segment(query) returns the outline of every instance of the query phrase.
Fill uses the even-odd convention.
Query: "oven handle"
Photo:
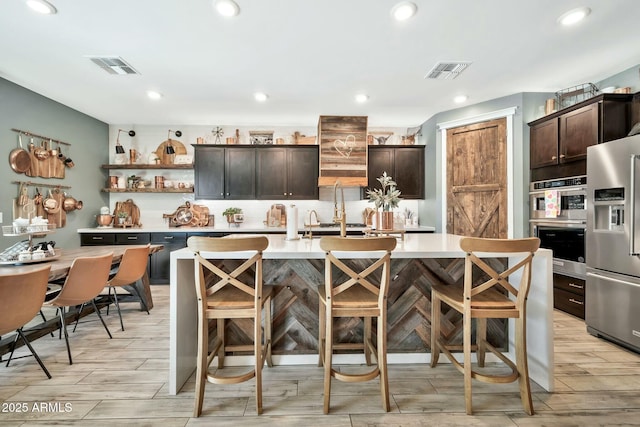
[[[570,192],[585,192],[587,189],[583,187],[572,187],[570,188],[565,188],[559,189],[561,188],[555,189],[548,189],[551,190],[556,190],[561,193]],[[535,195],[546,194],[544,193],[548,190],[534,190],[536,191],[531,191],[530,190],[529,195]]]
[[[586,225],[586,221],[584,220],[561,220],[555,221],[547,219],[531,219],[530,218],[529,223],[536,224],[541,224],[553,226],[561,226],[566,224],[571,225]]]

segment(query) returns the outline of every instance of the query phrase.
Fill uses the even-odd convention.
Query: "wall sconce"
[[[121,131],[122,132],[126,130],[120,129],[118,131],[115,149],[117,155],[118,154],[124,154],[125,152],[124,148],[122,146],[119,141],[119,136]],[[131,130],[127,132],[129,136],[132,137],[136,135],[135,131]]]
[[[174,133],[176,137],[180,137],[182,134],[182,132],[178,130],[174,131],[173,131],[169,129],[168,134],[168,139],[167,144],[165,148],[165,153],[169,155],[171,155],[175,154],[175,150],[173,146],[171,144],[171,139],[170,137],[172,132]]]

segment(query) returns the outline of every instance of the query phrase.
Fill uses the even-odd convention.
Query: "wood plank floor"
[[[526,416],[522,410],[516,383],[505,385],[490,385],[474,382],[474,417],[464,414],[463,377],[447,363],[432,369],[426,364],[391,365],[389,371],[392,408],[390,413],[384,413],[381,408],[377,379],[371,383],[349,384],[332,381],[331,415],[322,415],[322,369],[314,366],[279,366],[264,369],[264,414],[256,416],[253,380],[240,385],[227,386],[207,385],[202,418],[192,418],[194,382],[192,378],[178,396],[167,395],[168,350],[169,342],[168,286],[152,286],[155,307],[149,315],[139,311],[136,303],[122,304],[126,331],[120,331],[117,315],[113,312],[106,318],[113,335],[111,341],[94,315],[88,317],[70,337],[74,364],[69,366],[63,340],[46,336],[32,343],[54,377],[48,380],[32,357],[14,360],[9,367],[0,366],[0,427],[9,426],[195,426],[199,425],[234,426],[274,425],[283,426],[457,426],[603,426],[640,425],[640,356],[587,334],[583,322],[561,312],[555,312],[556,392],[549,394],[533,383],[535,416]],[[23,346],[18,354],[26,354]]]

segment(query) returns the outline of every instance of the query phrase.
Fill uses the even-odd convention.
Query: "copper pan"
[[[19,148],[16,148],[11,151],[9,157],[9,162],[12,169],[17,173],[25,173],[30,169],[31,161],[28,150],[27,152],[22,146],[21,134],[18,135]]]

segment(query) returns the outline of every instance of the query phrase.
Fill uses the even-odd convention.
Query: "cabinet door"
[[[256,174],[256,199],[281,199],[287,197],[287,172],[286,168],[287,162],[287,149],[278,147],[264,147],[256,150],[256,163],[257,167]]]
[[[307,147],[288,147],[287,172],[287,184],[288,198],[293,199],[317,200],[319,197],[318,180],[319,174],[319,154],[317,145]]]
[[[150,259],[149,268],[149,277],[150,283],[155,284],[161,283],[164,284],[169,284],[170,276],[170,253],[175,250],[181,249],[186,247],[186,233],[151,233],[151,244],[164,244],[164,249],[152,255]]]
[[[395,180],[393,162],[394,156],[393,149],[389,147],[369,146],[368,155],[368,165],[367,169],[368,177],[368,189],[381,188],[380,184],[377,180],[378,177],[382,176],[383,172],[387,172],[387,175],[391,175]],[[366,198],[366,191],[365,193],[364,192]]]
[[[415,146],[413,147],[402,147],[394,148],[394,167],[393,176],[394,180],[397,184],[397,188],[401,191],[401,198],[406,199],[424,199],[424,146]]]
[[[558,121],[556,117],[548,121],[535,125],[530,128],[530,168],[533,169],[558,164]]]
[[[598,143],[599,103],[595,103],[567,113],[560,116],[560,140],[559,149],[560,153],[559,158],[561,162],[567,162],[586,159],[587,147]]]
[[[225,161],[225,199],[256,199],[255,184],[256,156],[254,147],[235,147],[233,148],[226,148]]]
[[[194,169],[195,167],[194,177],[195,181],[194,183],[195,199],[224,199],[224,178],[225,148],[219,147],[197,147],[196,145],[195,150]]]

